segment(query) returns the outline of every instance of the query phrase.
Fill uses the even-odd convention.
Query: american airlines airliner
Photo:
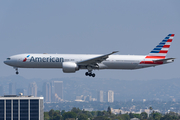
[[[86,76],[90,76],[95,77],[95,73],[92,73],[93,70],[110,69],[126,69],[130,70],[156,66],[173,62],[175,58],[166,58],[166,56],[174,36],[174,34],[169,34],[147,55],[111,55],[113,54],[118,52],[119,51],[110,52],[112,53],[102,55],[96,54],[88,54],[90,55],[84,54],[30,54],[32,53],[24,54],[20,54],[12,56],[8,58],[4,61],[4,63],[15,68],[16,72],[17,75],[19,73],[17,68],[62,68],[63,72],[66,73],[74,73],[79,70],[82,69],[86,69],[89,71],[85,73]]]

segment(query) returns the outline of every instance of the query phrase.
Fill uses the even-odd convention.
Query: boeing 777
[[[108,69],[129,69],[129,70],[149,67],[153,67],[159,65],[165,64],[173,62],[175,58],[166,58],[166,56],[174,36],[174,34],[169,34],[147,55],[111,55],[113,54],[118,52],[119,51],[115,51],[111,53],[102,55],[95,54],[91,55],[83,54],[30,54],[32,53],[24,54],[20,54],[12,56],[8,58],[4,61],[4,63],[15,68],[16,72],[17,75],[18,73],[18,68],[62,68],[63,72],[66,73],[74,73],[79,70],[82,69],[86,69],[89,71],[85,73],[86,76],[90,76],[95,77],[95,73],[92,73],[93,70]]]

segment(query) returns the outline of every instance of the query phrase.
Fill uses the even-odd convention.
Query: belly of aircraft
[[[46,62],[47,63],[43,62],[25,62],[27,63],[22,62],[20,63],[19,63],[17,67],[24,68],[62,68],[62,63],[56,63],[48,62],[50,63]]]
[[[102,63],[106,66],[108,67],[105,69],[136,69],[139,63],[136,61],[137,62],[133,61],[132,62],[130,61],[108,61],[110,62],[107,61]]]

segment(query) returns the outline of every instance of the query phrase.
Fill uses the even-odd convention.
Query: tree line
[[[180,118],[180,117],[177,113],[173,112],[168,112],[170,113],[163,114],[156,112],[153,111],[148,117],[148,114],[146,112],[142,112],[141,114],[130,113],[122,114],[116,114],[111,113],[111,110],[109,106],[107,110],[108,111],[90,111],[80,110],[79,108],[73,107],[71,110],[71,111],[66,112],[65,110],[59,111],[61,110],[54,110],[52,109],[48,112],[44,112],[44,120],[129,120],[133,118],[138,118],[140,120],[179,120]]]

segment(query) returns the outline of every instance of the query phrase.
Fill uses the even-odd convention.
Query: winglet
[[[106,56],[107,55],[108,56],[118,52],[120,51],[112,51],[114,52],[104,55]]]
[[[112,54],[119,52],[120,51],[113,51]]]
[[[108,55],[110,55],[118,52],[120,51],[113,51],[113,52]]]

